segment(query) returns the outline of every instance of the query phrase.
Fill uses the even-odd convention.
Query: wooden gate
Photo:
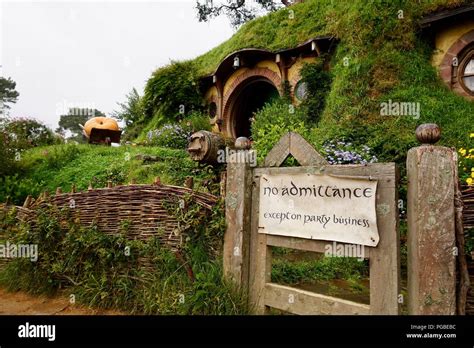
[[[269,308],[275,308],[290,313],[307,315],[316,314],[399,314],[403,298],[400,294],[400,271],[397,194],[397,173],[395,163],[381,163],[361,165],[329,165],[321,155],[297,133],[286,133],[266,157],[264,167],[252,169],[244,164],[229,164],[226,203],[228,229],[225,237],[224,258],[224,267],[226,274],[239,284],[248,290],[249,298],[256,314],[265,314]],[[271,268],[272,262],[271,247],[281,247],[313,252],[324,253],[326,245],[332,241],[300,238],[259,233],[259,207],[260,179],[262,175],[285,174],[328,175],[338,177],[377,180],[376,210],[377,224],[380,240],[376,247],[364,246],[364,258],[369,259],[370,285],[370,305],[364,304],[277,284],[271,283]],[[279,167],[290,154],[300,163],[301,167]]]

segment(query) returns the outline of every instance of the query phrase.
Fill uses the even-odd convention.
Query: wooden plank
[[[408,253],[408,291],[410,295],[408,303],[409,314],[418,315],[456,315],[456,254],[453,250],[456,246],[455,229],[455,182],[456,154],[451,148],[436,146],[427,146],[423,145],[409,150],[407,157],[408,197],[408,239],[407,243]]]
[[[328,164],[324,157],[319,154],[310,143],[305,140],[301,135],[293,132],[289,132],[284,134],[268,154],[265,160],[265,167],[279,167],[289,155],[292,155],[298,162],[301,166],[327,165]]]
[[[294,132],[290,132],[289,148],[289,152],[298,162],[302,166],[328,165],[328,163],[314,148],[310,143],[305,140],[302,136]]]
[[[296,167],[260,168],[254,169],[254,175],[271,174],[297,174],[306,173],[310,175],[332,175],[340,177],[341,176],[351,176],[373,180],[383,181],[385,187],[396,187],[396,183],[394,179],[394,173],[396,170],[395,163],[373,163],[375,164],[359,165],[328,165],[318,166]]]
[[[264,292],[265,284],[271,281],[271,261],[272,263],[271,248],[267,244],[267,235],[258,233],[259,201],[260,180],[258,176],[254,176],[252,184],[253,186],[252,194],[253,208],[251,214],[251,226],[250,249],[249,282],[249,300],[254,313],[257,314],[264,314],[266,310],[264,302]]]
[[[283,236],[273,235],[267,234],[267,245],[271,246],[287,248],[293,249],[313,252],[324,253],[327,245],[332,245],[333,241],[314,240],[299,238]],[[365,246],[364,249],[364,259],[370,259],[370,250],[374,248],[372,248]],[[340,245],[345,246],[345,243],[337,242],[338,247]]]
[[[438,21],[439,21],[468,12],[474,11],[474,5],[468,5],[466,6],[462,6],[458,8],[452,9],[447,10],[429,15],[422,18],[419,22],[422,28],[428,27]]]
[[[265,305],[285,311],[290,313],[302,315],[357,315],[355,314],[365,315],[369,314],[370,306],[368,305],[315,293],[278,284],[268,283],[265,287]]]
[[[400,315],[400,309],[399,297],[400,293],[400,242],[398,224],[399,219],[398,202],[398,192],[396,185],[398,179],[398,175],[395,165],[391,167],[390,181],[379,181],[377,192],[376,204],[377,212],[377,222],[380,239],[379,243],[376,248],[371,249],[370,268],[370,300],[371,314]]]
[[[248,286],[250,229],[251,199],[251,171],[248,163],[240,163],[237,161],[231,161],[228,166],[227,176],[226,216],[227,228],[224,236],[223,259],[224,274],[233,280],[236,284],[245,288]]]
[[[282,136],[275,146],[273,147],[267,155],[264,161],[265,167],[276,167],[280,166],[289,155],[290,147],[290,135],[291,134],[287,133],[283,136]]]

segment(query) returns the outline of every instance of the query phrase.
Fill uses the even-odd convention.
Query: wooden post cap
[[[428,145],[432,145],[439,141],[441,137],[441,131],[440,127],[436,124],[430,123],[426,124],[422,124],[417,127],[415,132],[416,134],[417,140],[422,144]]]
[[[246,150],[250,149],[251,145],[251,144],[250,140],[246,137],[238,137],[235,141],[235,148],[238,150]]]

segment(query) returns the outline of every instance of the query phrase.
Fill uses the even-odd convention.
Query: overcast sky
[[[81,0],[77,1],[22,1],[0,0],[0,60],[2,76],[12,78],[17,84],[17,90],[20,94],[18,102],[11,107],[10,116],[20,116],[35,117],[55,129],[60,116],[70,106],[94,107],[108,114],[117,109],[117,102],[123,101],[126,94],[135,86],[141,94],[147,79],[155,69],[166,64],[171,60],[189,59],[206,52],[231,36],[234,32],[225,16],[208,23],[197,22],[194,0],[104,1]]]

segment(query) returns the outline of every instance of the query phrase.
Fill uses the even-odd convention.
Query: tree
[[[13,173],[15,169],[15,150],[9,146],[9,136],[6,131],[0,128],[0,160],[2,164],[0,167],[0,180],[4,176]]]
[[[128,127],[134,123],[144,118],[144,110],[141,96],[134,87],[131,92],[126,95],[126,101],[123,103],[117,103],[121,109],[113,112],[114,117],[125,122],[125,126]]]
[[[7,135],[6,144],[10,149],[18,152],[34,147],[51,145],[57,142],[58,140],[50,129],[40,121],[30,118],[16,118],[12,119],[8,119],[1,123],[0,130],[2,131]]]
[[[19,95],[19,93],[15,90],[16,86],[16,83],[10,78],[7,79],[3,77],[0,77],[0,113],[2,113],[4,108],[9,110],[10,106],[6,104],[9,103],[14,103],[16,102]]]
[[[45,146],[60,143],[60,138],[54,135],[52,131],[45,125],[39,121],[31,118],[13,118],[11,119],[5,118],[0,120],[0,178],[6,175],[12,174],[19,169],[18,162],[21,158],[21,153],[33,147]]]
[[[90,117],[105,116],[105,114],[97,109],[77,108],[70,108],[67,115],[61,115],[58,124],[59,126],[56,130],[56,132],[65,135],[66,131],[68,131],[72,134],[66,138],[72,140],[79,142],[84,142],[81,125],[84,125]]]
[[[277,10],[283,7],[287,7],[296,3],[303,2],[303,0],[256,0],[252,1],[240,0],[234,0],[216,1],[216,3],[212,0],[196,0],[196,6],[199,21],[205,22],[222,14],[224,14],[230,19],[231,23],[235,28],[250,20],[254,19],[258,14],[272,12]]]

